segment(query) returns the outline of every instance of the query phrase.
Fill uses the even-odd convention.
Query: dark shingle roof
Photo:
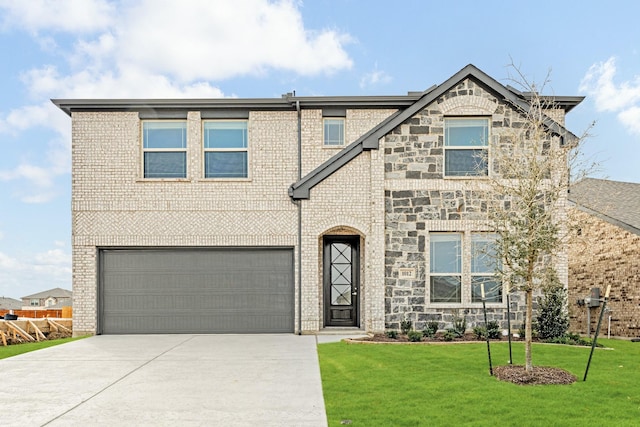
[[[590,178],[586,178],[571,186],[568,199],[580,208],[589,213],[596,215],[602,219],[636,234],[640,235],[640,183],[632,183]]]

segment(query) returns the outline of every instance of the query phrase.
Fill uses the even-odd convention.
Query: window
[[[143,146],[144,168],[144,178],[186,178],[186,122],[182,121],[147,121],[143,123]]]
[[[462,239],[462,235],[459,233],[430,233],[430,301],[433,303],[461,303]]]
[[[445,155],[444,175],[449,177],[454,176],[488,176],[488,154],[489,118],[446,118],[444,121],[444,137]]]
[[[482,233],[473,233],[471,236],[471,280],[472,302],[482,302],[482,288],[483,284],[486,302],[491,302],[498,303],[502,301],[502,288],[494,275],[495,269],[495,236],[490,234]]]
[[[38,299],[31,299],[30,302],[30,306],[40,306],[40,300]]]
[[[340,146],[344,145],[344,118],[324,118],[324,146]]]
[[[502,287],[495,275],[495,236],[488,233],[454,233],[434,232],[429,234],[430,242],[430,286],[430,303],[437,303],[460,304],[464,302],[482,303],[482,287],[484,284],[485,301],[489,303],[502,303]]]
[[[205,178],[248,178],[248,152],[247,121],[210,121],[204,123],[204,147],[205,169]]]

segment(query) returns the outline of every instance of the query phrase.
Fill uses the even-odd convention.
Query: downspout
[[[298,292],[298,334],[301,335],[302,333],[301,321],[302,317],[302,298],[301,294],[302,288],[302,252],[301,254],[302,246],[302,200],[297,200],[298,214]],[[298,181],[300,181],[302,177],[302,148],[301,125],[301,112],[300,101],[296,99],[297,121],[298,145]]]

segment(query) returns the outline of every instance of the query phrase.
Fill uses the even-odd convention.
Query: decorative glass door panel
[[[326,236],[324,240],[324,282],[325,326],[358,326],[359,322],[358,315],[359,268],[358,260],[359,254],[359,236]]]

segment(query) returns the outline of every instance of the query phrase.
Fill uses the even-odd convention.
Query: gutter
[[[302,299],[301,295],[302,289],[302,216],[302,200],[298,200],[294,202],[297,203],[298,219],[298,299],[298,335],[302,334],[301,322],[302,314]],[[302,177],[302,149],[301,126],[301,110],[300,101],[296,100],[297,119],[298,157],[298,182]]]

